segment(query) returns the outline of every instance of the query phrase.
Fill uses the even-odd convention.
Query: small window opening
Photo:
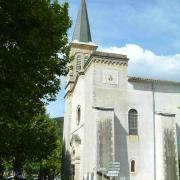
[[[78,106],[77,111],[77,125],[79,125],[81,118],[81,111],[80,106]]]
[[[131,172],[134,173],[135,171],[135,160],[132,160],[131,163]]]

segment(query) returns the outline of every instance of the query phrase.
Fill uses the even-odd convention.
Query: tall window
[[[132,160],[131,163],[131,173],[134,173],[135,171],[135,160]]]
[[[77,72],[81,70],[81,55],[78,55],[76,61],[76,70]]]
[[[128,116],[129,126],[129,135],[137,135],[138,133],[138,114],[137,110],[133,109],[129,110]]]
[[[88,62],[89,56],[87,53],[84,58],[84,64],[86,64],[87,60]]]
[[[77,125],[79,125],[81,118],[81,110],[80,106],[78,106],[77,111]]]

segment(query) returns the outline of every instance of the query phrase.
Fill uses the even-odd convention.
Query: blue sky
[[[99,50],[118,53],[127,54],[130,59],[129,66],[129,75],[150,77],[154,78],[180,81],[180,12],[179,14],[180,6],[180,0],[137,0],[139,1],[131,0],[86,0],[87,4],[91,31],[93,42],[99,45]],[[64,105],[63,101],[65,81],[62,77],[62,88],[57,97],[56,101],[52,103],[46,108],[51,117],[63,116],[64,112]],[[68,32],[70,41],[71,40],[79,6],[79,0],[67,0],[70,6],[69,10],[70,16],[73,22],[72,28]],[[61,1],[59,2],[64,2],[65,0]]]

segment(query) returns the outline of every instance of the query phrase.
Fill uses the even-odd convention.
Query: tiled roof
[[[180,84],[180,82],[176,81],[163,80],[159,79],[144,78],[140,77],[133,77],[129,76],[128,79],[130,81],[135,81],[150,82],[158,82],[167,83]]]

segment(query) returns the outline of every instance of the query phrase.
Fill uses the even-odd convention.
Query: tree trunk
[[[4,166],[1,160],[0,161],[0,180],[4,179],[3,178],[4,170]]]
[[[22,161],[16,157],[14,161],[14,171],[15,175],[14,179],[17,180],[22,180]]]
[[[46,178],[45,171],[44,173],[43,169],[40,168],[40,170],[38,176],[38,180],[45,180]]]
[[[48,175],[48,180],[54,180],[54,175],[50,174],[52,175]]]
[[[2,169],[0,169],[0,180],[4,180],[3,179],[4,170]]]

